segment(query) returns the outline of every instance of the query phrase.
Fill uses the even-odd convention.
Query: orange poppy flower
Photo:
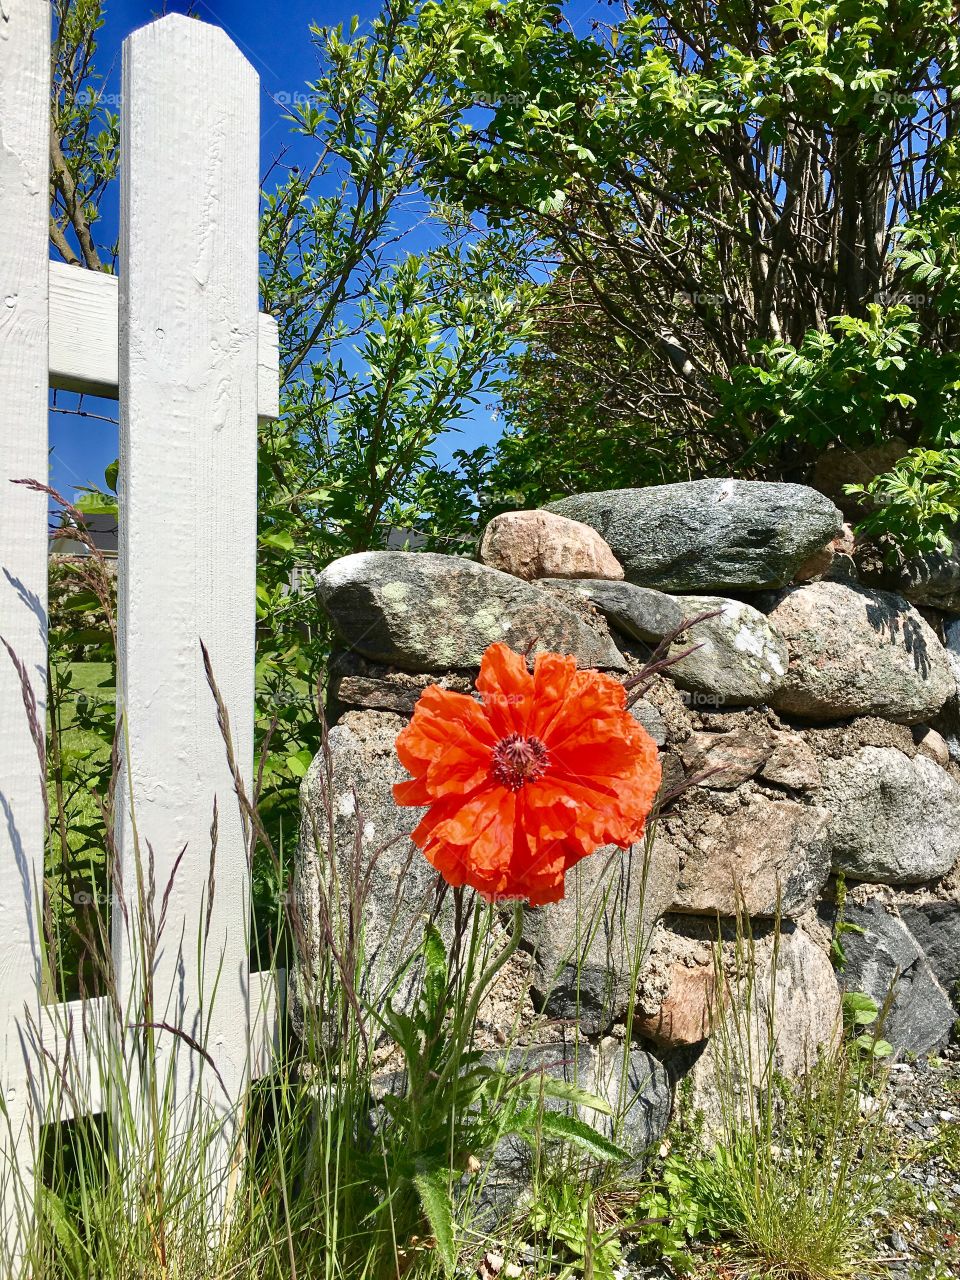
[[[563,898],[565,871],[605,843],[626,848],[641,838],[660,783],[661,773],[655,742],[626,709],[626,692],[619,682],[593,670],[577,670],[574,658],[551,653],[538,654],[532,674],[524,658],[498,642],[485,651],[476,685],[483,701],[431,685],[422,692],[411,721],[397,737],[397,754],[413,778],[395,785],[394,796],[399,805],[428,807],[411,838],[450,885],[470,885],[488,899],[523,899],[536,906]]]

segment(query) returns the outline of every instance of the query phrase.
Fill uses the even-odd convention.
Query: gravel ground
[[[886,1273],[893,1277],[960,1280],[960,1046],[951,1046],[941,1057],[892,1064],[886,1120],[893,1134],[899,1168],[891,1176],[891,1198],[885,1218],[876,1224],[879,1256]]]

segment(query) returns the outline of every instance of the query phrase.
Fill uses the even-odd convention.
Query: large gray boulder
[[[502,1066],[510,1075],[550,1076],[600,1097],[612,1108],[612,1116],[552,1098],[543,1098],[544,1109],[574,1114],[638,1159],[662,1138],[669,1122],[672,1104],[671,1084],[666,1069],[652,1054],[640,1049],[626,1049],[622,1043],[609,1038],[595,1045],[572,1038],[564,1042],[511,1050],[503,1055],[488,1054],[489,1065]],[[533,1181],[533,1156],[527,1143],[510,1135],[502,1139],[476,1177],[474,1225],[493,1227],[515,1214],[518,1203],[530,1194]],[[548,1163],[554,1144],[546,1143],[540,1158]]]
[[[485,648],[500,640],[519,652],[548,650],[575,655],[580,666],[623,670],[626,664],[609,635],[603,619],[571,607],[554,593],[543,591],[516,578],[470,560],[437,554],[381,551],[357,553],[332,562],[317,579],[319,598],[346,647],[372,659],[413,671],[437,671],[478,667]]]
[[[641,1157],[662,1138],[670,1119],[672,1104],[672,1092],[668,1075],[662,1063],[649,1052],[636,1048],[625,1048],[623,1041],[609,1036],[596,1044],[590,1086],[592,1091],[607,1102],[613,1114],[609,1116],[595,1112],[588,1113],[591,1123],[606,1137],[634,1156]]]
[[[609,846],[583,860],[566,875],[566,895],[561,901],[525,912],[523,937],[534,958],[531,980],[535,998],[550,1017],[576,1019],[587,1034],[601,1034],[626,1013],[630,998],[632,973],[647,949],[654,924],[676,895],[679,867],[677,850],[661,838],[622,850]]]
[[[957,1012],[926,959],[921,948],[901,918],[883,901],[875,899],[864,903],[846,903],[843,914],[844,923],[853,927],[842,930],[841,938],[845,959],[840,977],[845,990],[868,994],[880,1009],[891,999],[877,1033],[899,1052],[926,1053],[943,1045],[949,1038]],[[828,924],[835,924],[835,910],[826,906],[821,912]]]
[[[960,901],[935,899],[919,903],[901,903],[900,908],[901,917],[920,948],[940,984],[960,1009]]]
[[[665,673],[680,688],[693,696],[691,701],[694,706],[720,708],[727,706],[754,705],[771,702],[786,673],[788,656],[785,643],[764,615],[749,605],[740,601],[708,596],[687,596],[683,600],[687,620],[701,617],[671,645],[667,655],[674,660]]]
[[[830,542],[841,528],[842,515],[832,502],[814,489],[800,485],[724,479],[687,482],[637,489],[616,490],[571,496],[550,504],[547,509],[592,526],[602,535],[624,567],[628,580],[639,585],[670,591],[717,593],[733,590],[753,590],[784,585],[807,558]]]
[[[948,612],[960,612],[960,544],[956,540],[950,552],[936,551],[909,558],[899,570],[896,589],[915,604]]]
[[[817,799],[830,813],[829,844],[833,867],[853,879],[886,884],[916,884],[945,876],[960,856],[960,787],[946,771],[927,757],[918,754],[912,759],[895,747],[864,746],[851,755],[831,763]]]
[[[789,666],[784,680],[771,693],[770,702],[776,709],[805,719],[824,721],[872,714],[908,724],[925,721],[937,713],[956,688],[942,644],[921,615],[900,596],[846,583],[821,581],[781,592],[768,615],[768,621],[785,640],[789,651]]]
[[[719,707],[765,703],[786,672],[787,648],[763,614],[745,602],[720,597],[692,595],[678,597],[625,582],[547,580],[545,584],[558,592],[584,596],[604,614],[611,627],[629,639],[655,646],[694,619],[702,619],[680,634],[668,652],[673,662],[666,674],[680,688],[694,695],[696,705]]]

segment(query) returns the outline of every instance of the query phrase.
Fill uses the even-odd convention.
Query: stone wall
[[[712,480],[570,497],[543,511],[501,515],[484,531],[476,561],[425,553],[362,553],[331,564],[319,578],[319,598],[343,644],[330,673],[330,756],[316,761],[305,780],[298,890],[309,941],[303,971],[323,945],[316,920],[333,865],[346,883],[375,848],[366,916],[370,992],[419,935],[437,889],[432,871],[406,838],[420,812],[395,808],[389,787],[404,775],[391,746],[427,682],[468,691],[485,647],[499,639],[520,651],[546,649],[575,654],[580,664],[627,676],[640,670],[665,638],[675,659],[633,710],[660,747],[665,791],[680,793],[664,806],[651,852],[602,850],[569,876],[566,901],[528,913],[523,950],[505,978],[508,996],[484,1009],[491,1046],[512,1015],[532,1042],[572,1038],[603,1060],[604,1046],[623,1037],[632,984],[629,956],[643,948],[634,1031],[646,1074],[647,1111],[664,1122],[663,1083],[687,1071],[706,1100],[711,1070],[710,1019],[718,979],[714,943],[722,941],[732,1002],[737,1000],[734,917],[747,911],[765,998],[776,1002],[777,1062],[783,1071],[799,1071],[837,1030],[841,989],[865,990],[880,1003],[894,990],[884,1034],[899,1053],[935,1050],[953,1034],[960,981],[960,716],[960,620],[861,581],[859,553],[837,507],[819,491],[801,485]],[[960,604],[946,587],[940,593],[927,568],[922,599]],[[784,919],[777,947],[772,921]],[[451,929],[448,903],[439,917]]]

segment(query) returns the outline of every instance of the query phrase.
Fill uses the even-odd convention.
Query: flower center
[[[512,791],[517,791],[529,781],[536,781],[545,771],[548,764],[548,751],[544,743],[536,737],[526,737],[515,733],[499,741],[492,751],[491,774],[496,781]]]

